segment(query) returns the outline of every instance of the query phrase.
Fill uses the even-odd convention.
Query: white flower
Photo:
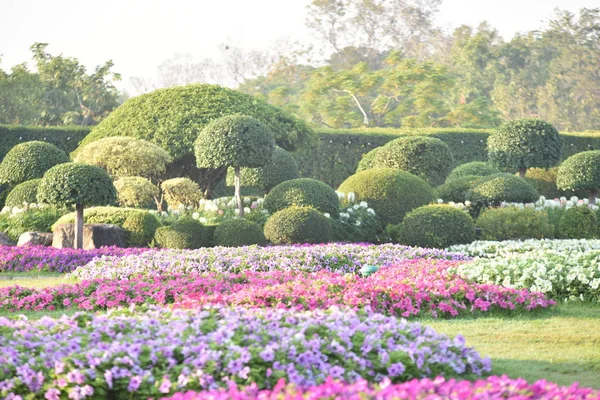
[[[244,197],[243,201],[245,205],[246,204],[250,204],[251,203],[251,199],[248,197]]]
[[[465,206],[470,207],[472,203],[470,201],[466,201],[464,202]]]
[[[323,214],[326,218],[330,218],[330,213],[325,213]]]
[[[168,216],[168,213],[164,211],[160,214],[164,217]]]
[[[198,212],[195,212],[192,214],[192,218],[198,220],[200,216]]]
[[[345,219],[349,218],[351,216],[347,213],[342,212],[339,214],[340,218]]]
[[[443,204],[444,203],[443,199],[438,199],[437,202],[439,204]]]
[[[200,217],[199,220],[200,223],[205,224],[208,222],[207,218],[203,217]]]
[[[353,209],[358,210],[361,206],[359,204],[355,204],[353,207]]]
[[[238,215],[240,214],[240,211],[237,207],[234,211],[235,214]]]
[[[361,201],[359,205],[362,208],[368,208],[368,203],[364,201]]]
[[[352,207],[349,207],[347,210],[348,213],[353,213],[354,211]]]
[[[354,193],[353,192],[349,192],[347,195],[348,201],[353,202],[355,201],[356,197]]]
[[[335,192],[340,200],[344,200],[345,198],[345,194],[343,192],[335,191]]]
[[[361,221],[358,221],[358,219],[355,223],[356,226],[360,226],[361,225]]]
[[[375,212],[372,208],[368,208],[367,211],[369,214],[375,215]]]
[[[244,213],[248,214],[249,213],[251,212],[251,209],[248,207],[244,207]]]

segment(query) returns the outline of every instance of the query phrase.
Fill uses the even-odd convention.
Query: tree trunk
[[[595,206],[598,195],[598,190],[594,190],[590,192],[589,200],[590,204],[594,204]]]
[[[522,178],[524,178],[527,170],[527,168],[522,168],[520,169],[519,170],[519,176]]]
[[[235,170],[235,176],[234,180],[235,190],[235,197],[237,206],[239,210],[239,216],[242,217],[244,216],[244,207],[242,201],[241,193],[240,172],[240,167],[236,165]]]
[[[74,249],[83,249],[83,230],[84,220],[83,209],[84,209],[82,204],[76,204],[76,212],[74,232],[75,233],[74,242]]]

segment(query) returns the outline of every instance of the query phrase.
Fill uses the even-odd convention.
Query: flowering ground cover
[[[72,399],[93,398],[148,398],[189,390],[213,390],[230,382],[241,384],[254,381],[260,389],[273,387],[281,377],[300,387],[308,387],[325,382],[327,376],[352,382],[362,379],[377,383],[387,377],[393,382],[401,382],[413,377],[475,375],[491,371],[490,361],[466,346],[461,335],[452,339],[420,324],[375,313],[360,313],[345,309],[300,312],[280,309],[236,309],[215,307],[191,312],[156,309],[141,313],[126,309],[105,314],[81,313],[59,319],[43,318],[37,321],[0,319],[0,397],[9,398],[24,394],[53,399],[68,397]]]

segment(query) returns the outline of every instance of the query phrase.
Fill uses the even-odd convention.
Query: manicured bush
[[[6,198],[10,192],[13,186],[5,184],[0,184],[0,208],[3,207],[4,207]]]
[[[590,202],[595,203],[600,187],[600,151],[588,151],[573,155],[567,159],[559,166],[556,181],[558,188],[562,190],[583,190],[588,192],[590,197]]]
[[[536,189],[541,196],[552,199],[561,197],[562,193],[557,187],[556,181],[558,168],[556,167],[547,169],[541,168],[531,168],[527,170],[524,179]]]
[[[559,164],[562,154],[562,143],[558,132],[550,123],[537,119],[518,119],[506,123],[488,138],[488,155],[490,163],[495,166],[520,170],[520,177],[524,176],[527,169],[532,167],[549,168]]]
[[[164,195],[164,199],[169,207],[176,209],[182,207],[192,207],[197,206],[202,196],[199,185],[188,178],[174,178],[162,182],[161,187]]]
[[[339,187],[339,191],[345,193],[354,193],[357,201],[366,201],[380,218],[384,226],[390,223],[397,224],[401,222],[406,213],[418,207],[431,203],[434,199],[433,189],[422,179],[408,172],[389,168],[362,171],[350,177]]]
[[[324,213],[328,213],[335,218],[339,213],[339,198],[333,189],[323,182],[308,178],[301,178],[283,182],[272,189],[270,193],[264,199],[263,207],[271,212],[275,212],[293,206],[303,206],[312,207]]]
[[[266,239],[275,244],[316,243],[325,243],[330,241],[333,236],[333,232],[329,220],[320,212],[310,207],[303,207],[293,206],[277,212],[268,219],[265,225],[264,232]]]
[[[210,231],[204,227],[201,223],[189,217],[182,217],[169,226],[164,226],[157,229],[154,238],[155,245],[162,248],[179,249],[196,249],[209,246],[213,240],[210,236]]]
[[[147,179],[143,177],[124,177],[114,181],[114,185],[117,191],[117,200],[119,204],[124,207],[151,208],[155,205],[155,199],[159,193],[158,188]]]
[[[0,164],[0,183],[13,185],[34,179],[41,178],[46,171],[58,164],[67,163],[70,161],[66,153],[51,144],[39,141],[32,141],[19,144],[12,148],[6,155]]]
[[[584,206],[576,206],[565,210],[559,221],[559,236],[563,239],[590,239],[597,236],[597,232],[598,222],[596,213],[589,208]]]
[[[388,143],[382,147],[372,150],[373,154],[367,153],[357,168],[357,172],[374,168],[394,168],[409,172],[423,179],[432,185],[438,185],[443,183],[454,162],[452,154],[448,146],[441,140],[434,138],[422,136],[416,136],[412,137],[400,138]]]
[[[214,234],[214,241],[217,246],[236,247],[250,245],[264,245],[266,240],[262,228],[257,224],[248,220],[240,218],[226,220],[216,227]]]
[[[3,213],[0,216],[2,220],[0,223],[0,231],[4,231],[12,240],[17,241],[20,235],[27,232],[51,232],[52,225],[67,211],[48,206],[38,208],[32,208],[12,215]]]
[[[486,176],[499,173],[501,172],[495,167],[486,162],[477,161],[473,161],[468,163],[462,164],[454,168],[446,178],[446,182],[449,182],[453,180],[467,176]]]
[[[494,240],[529,239],[533,238],[538,239],[554,237],[554,228],[549,219],[548,213],[543,210],[536,210],[533,208],[503,207],[505,208],[493,208],[485,210],[478,218],[476,225],[482,229],[482,238],[486,240]]]
[[[5,202],[6,206],[13,207],[22,207],[25,203],[28,205],[32,203],[37,203],[37,195],[38,187],[42,179],[38,178],[23,182],[15,186],[9,193],[7,197]]]
[[[52,144],[68,154],[76,148],[81,140],[90,133],[90,127],[72,126],[51,127],[12,125],[0,125],[0,160],[15,146],[22,143],[33,141],[43,141]]]
[[[451,245],[469,243],[475,240],[475,225],[472,218],[465,212],[448,205],[426,205],[418,208],[406,214],[401,224],[399,235],[400,242],[407,245],[430,248],[445,248]]]
[[[525,203],[534,202],[539,199],[539,193],[524,179],[511,174],[500,173],[481,178],[466,195],[466,200],[471,201],[475,207],[492,206],[498,206],[502,202],[508,202]]]
[[[481,176],[464,176],[452,179],[441,185],[435,189],[436,197],[445,201],[446,202],[464,203],[466,200],[466,193],[473,188],[476,182],[480,180]]]

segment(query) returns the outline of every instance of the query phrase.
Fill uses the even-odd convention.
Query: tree
[[[600,151],[597,150],[578,153],[568,158],[559,166],[558,170],[556,183],[558,188],[562,190],[584,190],[589,192],[589,199],[591,204],[595,204],[598,196],[598,192],[600,188]]]
[[[39,185],[37,197],[39,203],[55,205],[63,207],[75,207],[76,211],[75,226],[75,249],[83,249],[83,227],[84,207],[96,205],[109,205],[114,203],[118,197],[111,178],[103,169],[95,166],[77,163],[66,163],[54,166],[45,173]]]
[[[7,184],[12,185],[42,177],[46,171],[58,164],[66,163],[70,161],[66,153],[49,143],[38,141],[31,141],[18,144],[11,149],[6,155],[0,164],[0,184]]]
[[[220,118],[207,125],[200,133],[194,147],[198,168],[210,168],[233,167],[235,171],[235,197],[240,216],[243,217],[244,211],[241,195],[240,171],[241,167],[257,168],[265,165],[271,160],[275,145],[273,134],[268,127],[252,117],[240,115],[233,115]]]

